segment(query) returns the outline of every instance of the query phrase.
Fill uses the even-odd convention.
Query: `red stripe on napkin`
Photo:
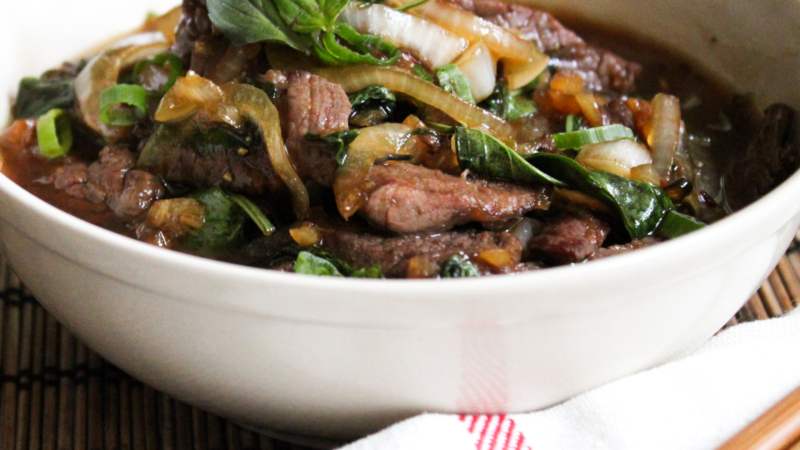
[[[526,439],[523,433],[516,429],[516,424],[514,420],[504,415],[460,415],[458,419],[467,425],[469,431],[476,439],[476,450],[530,450],[530,446],[526,444]]]

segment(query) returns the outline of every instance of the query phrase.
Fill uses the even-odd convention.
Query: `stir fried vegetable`
[[[721,134],[748,127],[737,115],[722,111],[726,124],[699,123],[694,111],[707,109],[697,95],[683,112],[680,99],[667,91],[640,99],[634,84],[643,73],[640,66],[580,40],[548,14],[516,6],[512,15],[493,12],[484,17],[446,0],[207,0],[183,18],[179,9],[155,19],[87,61],[22,80],[12,114],[17,121],[0,139],[3,152],[16,151],[13,160],[35,159],[37,190],[58,192],[55,203],[87,204],[93,215],[107,207],[115,214],[113,228],[152,244],[241,263],[313,275],[368,278],[403,277],[455,278],[517,272],[596,259],[612,246],[614,250],[649,245],[694,231],[725,214],[726,200],[712,160],[705,157]],[[640,91],[673,87],[661,78]],[[785,134],[772,140],[787,147]]]

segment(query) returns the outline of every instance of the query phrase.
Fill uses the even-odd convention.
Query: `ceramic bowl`
[[[246,424],[300,435],[352,439],[419,412],[520,412],[545,407],[612,380],[654,366],[707,339],[719,329],[754,292],[788,246],[800,223],[800,175],[795,175],[773,192],[735,215],[680,239],[615,258],[519,275],[445,281],[354,280],[299,276],[231,265],[148,246],[85,223],[46,204],[0,176],[0,237],[3,253],[43,305],[86,344],[130,374],[176,398]],[[800,108],[800,3],[794,0],[670,0],[597,0],[589,3],[542,0],[544,6],[629,30],[672,47],[743,92],[754,92],[760,107],[780,100]],[[65,1],[12,2],[11,13],[0,16],[0,89],[11,95],[21,75],[35,75],[120,30],[135,26],[149,9],[167,10],[165,2],[81,0]],[[0,96],[0,123],[6,123],[8,95]]]

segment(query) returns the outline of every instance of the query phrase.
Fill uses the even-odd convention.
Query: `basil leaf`
[[[471,89],[467,80],[457,66],[451,63],[441,67],[435,72],[442,89],[460,98],[465,101],[474,105],[476,103],[471,93]]]
[[[67,109],[75,103],[74,82],[70,79],[53,79],[23,78],[19,84],[18,92],[12,113],[15,119],[22,119],[39,117],[54,109]]]
[[[269,220],[260,208],[245,196],[237,194],[230,194],[229,196],[230,200],[237,204],[249,216],[262,232],[264,235],[269,236],[274,232],[276,228]]]
[[[586,145],[623,139],[634,139],[634,135],[632,130],[620,124],[610,125],[555,134],[553,138],[559,150],[563,150],[578,149]]]
[[[365,127],[377,125],[386,121],[391,117],[394,112],[396,105],[396,97],[391,91],[384,87],[380,86],[370,86],[360,91],[348,95],[353,112],[350,117],[349,121],[352,126],[361,127]]]
[[[529,92],[526,92],[521,89],[509,91],[506,83],[500,83],[496,87],[492,95],[480,103],[479,106],[508,121],[512,121],[521,117],[531,115],[537,111],[537,107]]]
[[[309,35],[299,33],[284,21],[276,4],[283,2],[290,3],[294,0],[207,0],[207,4],[210,20],[232,43],[239,46],[251,43],[270,41],[282,42],[298,50],[307,51],[313,46],[313,39]]]
[[[547,174],[563,181],[570,187],[599,200],[616,212],[618,217],[625,227],[632,239],[641,238],[652,234],[673,207],[672,202],[662,190],[649,184],[632,180],[602,171],[590,171],[569,157],[554,154],[538,153],[526,158],[528,162]]]
[[[336,159],[339,165],[344,164],[347,156],[348,145],[353,142],[360,132],[360,130],[348,130],[324,135],[307,134],[304,139],[324,143],[331,147],[336,153]]]
[[[478,277],[480,274],[477,268],[473,263],[459,255],[455,255],[446,261],[442,266],[440,276],[444,278]]]
[[[478,130],[473,130],[461,127],[456,127],[454,136],[456,152],[460,167],[478,174],[518,182],[550,183],[559,186],[566,186],[561,181],[536,168],[507,146],[495,138]]]
[[[252,138],[248,142],[248,135],[243,133],[229,125],[226,124],[212,125],[208,130],[203,131],[199,130],[194,134],[190,141],[190,146],[198,153],[202,155],[206,155],[243,148],[248,149],[253,143]]]
[[[343,277],[343,276],[332,263],[323,258],[317,256],[309,252],[301,251],[298,256],[293,268],[294,272],[297,273],[313,275],[326,276]]]
[[[217,249],[233,243],[239,239],[245,219],[245,212],[230,199],[226,193],[219,187],[214,187],[197,193],[191,196],[205,205],[205,223],[201,229],[190,231],[184,240],[182,244],[196,250]]]
[[[691,216],[673,210],[668,212],[659,226],[656,231],[660,235],[670,239],[675,238],[704,227],[704,223]]]
[[[315,42],[314,49],[319,58],[325,63],[334,65],[343,64],[367,64],[388,66],[395,64],[402,52],[394,45],[377,35],[363,35],[345,23],[340,22],[335,25],[334,31],[324,33],[321,38],[321,44]],[[342,45],[338,40],[340,39],[348,43],[352,48]],[[378,58],[374,55],[383,55]]]
[[[380,266],[377,265],[370,268],[360,269],[354,269],[348,264],[321,248],[314,246],[301,251],[296,248],[290,248],[284,249],[284,254],[291,254],[297,252],[297,261],[295,265],[295,272],[301,273],[321,275],[344,276],[355,278],[384,278]],[[298,272],[298,263],[299,267],[302,272]]]

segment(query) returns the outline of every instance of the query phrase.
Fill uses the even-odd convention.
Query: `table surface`
[[[29,450],[182,450],[250,449],[301,450],[307,448],[251,432],[221,418],[173,399],[145,385],[108,363],[77,340],[40,306],[0,256],[0,360],[2,364],[2,391],[0,395],[0,449]],[[800,299],[800,261],[799,237],[757,292],[726,326],[779,316],[793,309]]]

